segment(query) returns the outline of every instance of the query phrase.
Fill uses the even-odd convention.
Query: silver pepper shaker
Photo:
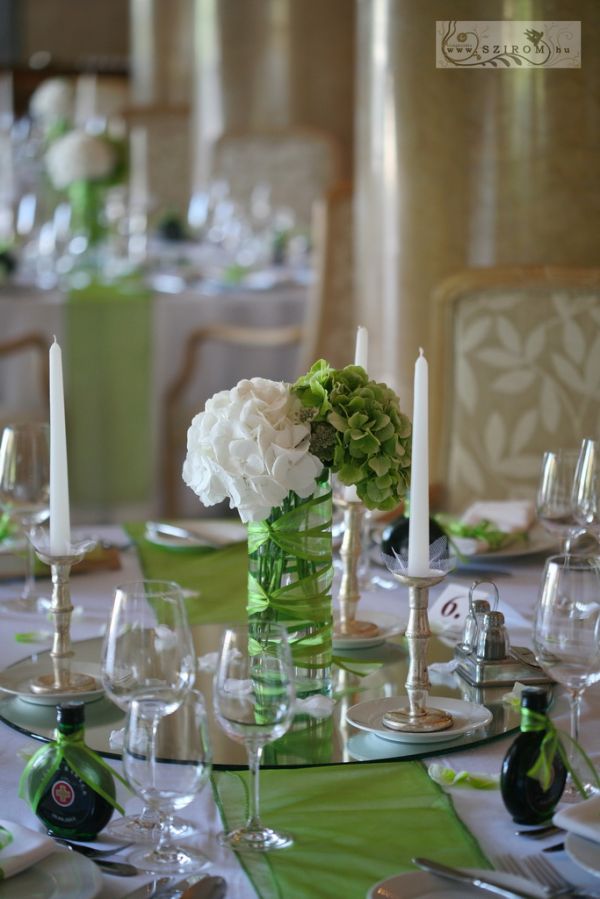
[[[491,610],[489,602],[484,599],[473,599],[470,594],[469,611],[465,620],[462,638],[458,648],[462,654],[469,654],[475,651],[477,644],[477,638],[482,622],[484,614]]]
[[[486,661],[498,661],[507,657],[509,649],[509,643],[503,615],[500,611],[488,611],[483,614],[482,626],[479,628],[475,653],[477,658]]]

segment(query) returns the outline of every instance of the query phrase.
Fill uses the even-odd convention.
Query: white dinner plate
[[[570,858],[578,865],[587,871],[597,876],[600,876],[600,843],[592,841],[573,833],[567,833],[565,840],[565,849]]]
[[[379,627],[379,634],[369,637],[364,637],[352,635],[344,635],[336,633],[334,628],[333,641],[333,648],[338,649],[363,649],[383,644],[389,637],[405,632],[406,620],[387,613],[375,611],[366,611],[357,615],[358,620],[362,620],[374,623]]]
[[[463,897],[480,897],[485,894],[477,888],[452,883],[448,880],[423,871],[416,871],[390,877],[374,885],[367,894],[367,899],[426,899],[443,896],[447,899],[463,899]],[[508,889],[527,891],[541,899],[547,894],[543,886],[524,878],[502,872],[477,869],[464,869],[472,874],[483,876]]]
[[[47,654],[37,663],[24,664],[20,663],[0,671],[0,690],[15,696],[26,702],[41,705],[54,705],[71,700],[94,701],[100,698],[104,692],[101,682],[101,670],[98,664],[73,660],[73,671],[93,676],[97,681],[99,685],[97,689],[81,692],[70,692],[47,694],[37,694],[31,688],[31,681],[43,674],[52,672],[51,658]]]
[[[196,543],[193,539],[179,537],[163,533],[147,527],[144,536],[147,541],[163,548],[178,550],[194,550],[211,546],[224,546],[247,540],[247,529],[241,522],[233,520],[215,520],[207,519],[203,521],[195,520],[191,521],[185,520],[175,522],[175,526],[182,527],[197,539]]]
[[[0,899],[14,899],[18,897],[25,899],[91,899],[100,895],[103,884],[102,876],[99,868],[89,859],[77,852],[64,852],[60,851],[47,856],[30,868],[14,876],[0,882]]]
[[[487,551],[466,556],[467,560],[480,561],[493,561],[501,559],[511,559],[548,552],[558,551],[558,544],[556,538],[549,534],[539,525],[534,525],[529,532],[527,540],[518,540],[508,546],[492,551]]]
[[[358,728],[390,741],[405,743],[438,743],[451,740],[467,732],[486,725],[492,720],[492,713],[483,705],[446,697],[432,696],[428,697],[428,705],[449,712],[454,719],[451,727],[445,730],[431,733],[413,733],[394,731],[384,726],[383,715],[391,710],[408,705],[407,696],[396,696],[362,702],[351,707],[346,714],[346,718],[349,723]]]

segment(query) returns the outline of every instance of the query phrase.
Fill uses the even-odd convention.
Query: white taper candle
[[[49,524],[50,530],[50,549],[53,556],[65,555],[69,552],[70,538],[70,518],[64,398],[61,349],[55,337],[49,351],[49,389],[50,411],[50,516]]]
[[[429,556],[429,475],[428,452],[428,364],[421,347],[415,365],[412,435],[411,481],[410,490],[408,575],[425,576],[430,571]]]

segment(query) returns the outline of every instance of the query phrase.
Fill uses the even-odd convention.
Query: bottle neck
[[[81,725],[71,726],[59,725],[55,732],[55,742],[60,743],[84,743],[84,729]]]
[[[521,732],[543,732],[547,730],[548,724],[548,720],[545,714],[526,707],[521,707],[521,717],[520,728]]]

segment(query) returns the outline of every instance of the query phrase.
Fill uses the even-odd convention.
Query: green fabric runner
[[[114,504],[131,505],[148,501],[154,476],[151,431],[152,372],[151,367],[151,294],[133,281],[109,285],[94,283],[84,288],[71,290],[66,308],[65,388],[68,416],[70,489],[73,502],[83,508],[93,509],[98,513]]]
[[[127,524],[126,530],[136,543],[144,577],[174,580],[184,588],[200,592],[200,596],[187,601],[188,616],[192,624],[208,624],[235,620],[242,621],[246,615],[247,585],[247,543],[243,542],[215,550],[211,549],[179,552],[155,546],[144,539],[144,524]]]
[[[396,761],[261,770],[261,807],[266,824],[291,832],[296,840],[292,848],[264,855],[238,856],[261,899],[363,899],[373,883],[403,871],[414,870],[410,860],[417,855],[427,855],[449,864],[467,867],[491,867],[474,837],[457,817],[450,798],[431,780],[420,762]],[[187,600],[192,623],[210,623],[243,618],[245,613],[247,553],[246,542],[222,549],[191,553],[164,550],[143,539],[144,525],[130,524],[126,529],[137,544],[144,577],[173,579],[187,589],[202,591],[200,598]],[[226,830],[244,823],[247,814],[249,782],[248,771],[214,771],[212,779],[213,789]],[[302,750],[302,732],[284,737],[293,741],[288,748],[290,757],[315,756]],[[308,722],[312,728],[324,727],[322,761],[326,761],[331,735],[327,722]],[[274,748],[266,746],[266,758]]]
[[[266,769],[261,772],[261,800],[263,820],[270,826],[293,833],[295,842],[291,848],[263,856],[238,856],[262,899],[315,899],[363,899],[373,883],[392,875],[414,869],[410,858],[425,855],[454,866],[487,868],[491,866],[474,838],[457,817],[449,797],[429,777],[420,762],[383,762],[294,769]],[[243,823],[248,805],[248,772],[219,772],[213,773],[213,789],[227,830]]]

